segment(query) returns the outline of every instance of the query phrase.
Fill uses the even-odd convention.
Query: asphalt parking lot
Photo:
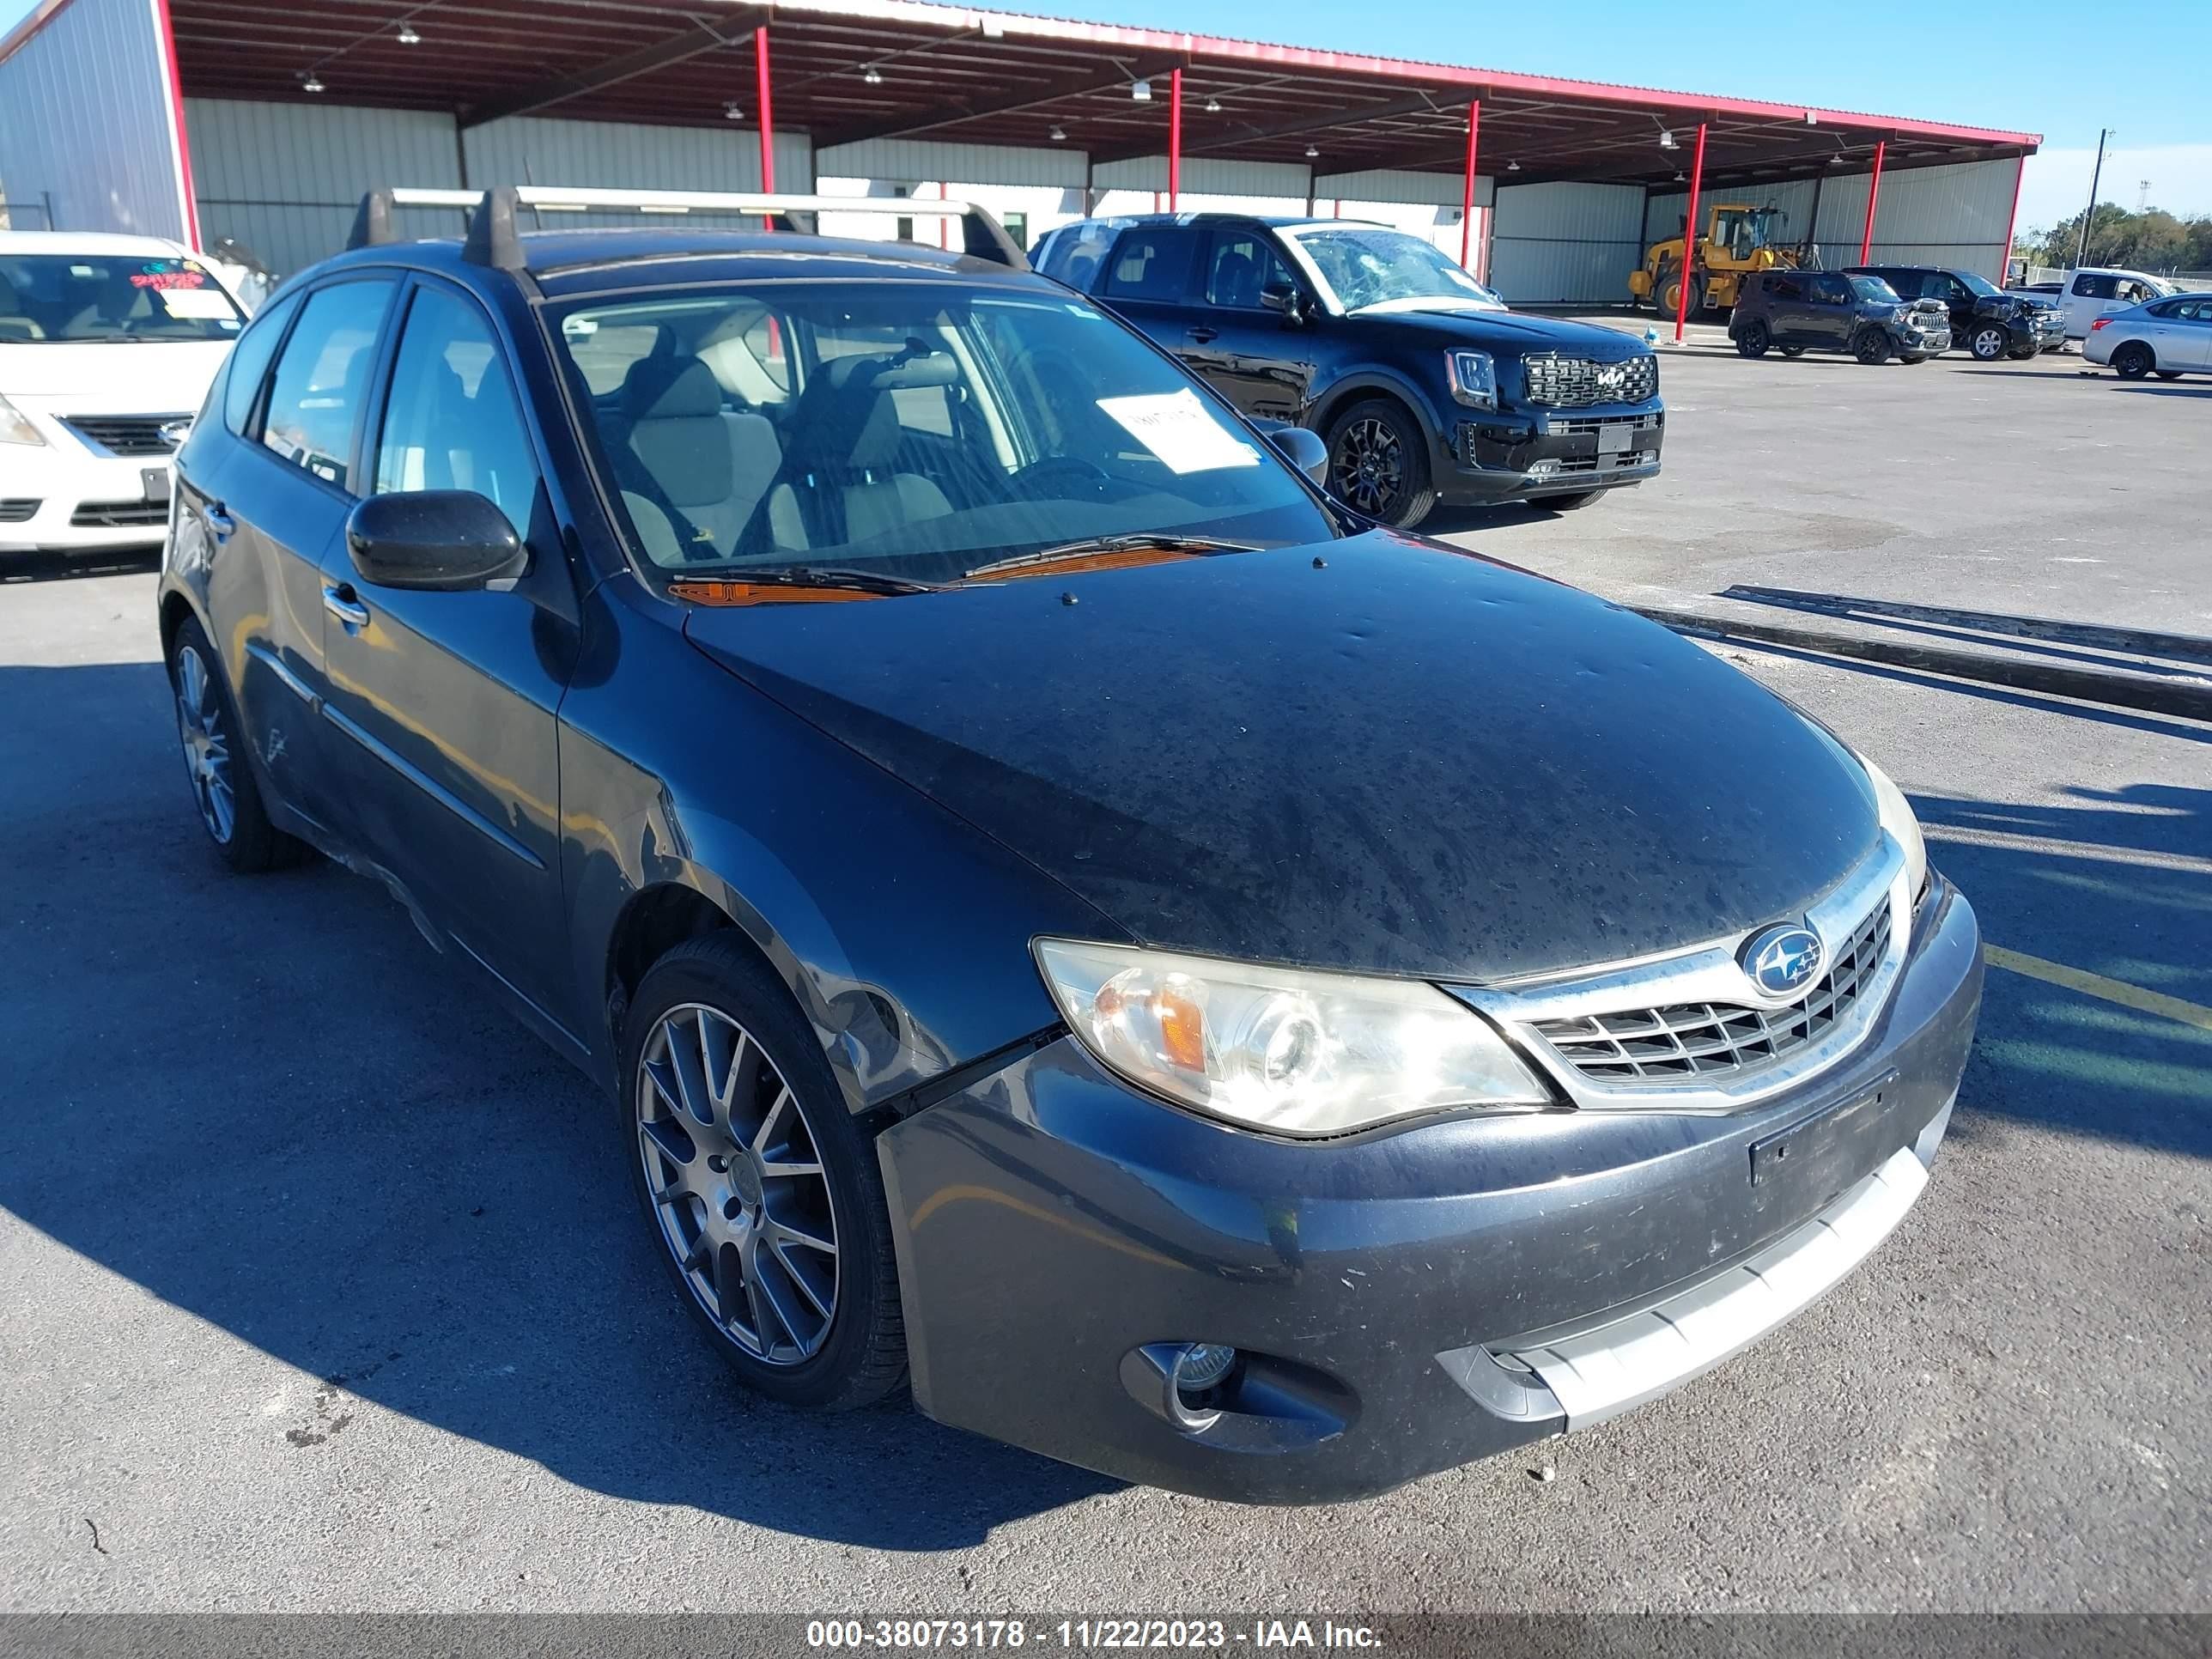
[[[1341,1509],[1243,1510],[1109,1482],[937,1427],[903,1407],[822,1421],[742,1396],[691,1333],[635,1218],[610,1108],[422,941],[385,894],[324,864],[258,880],[222,875],[191,816],[157,654],[143,567],[0,581],[0,1041],[7,1081],[0,1143],[0,1609],[1065,1610],[2212,1609],[2212,1025],[2186,1017],[2212,1004],[2212,726],[1858,663],[1715,646],[1848,735],[1914,796],[1937,861],[1973,899],[1990,943],[2073,978],[1994,969],[1957,1119],[1925,1198],[1869,1265],[1794,1324],[1680,1393],[1587,1434]],[[1452,538],[1636,603],[1747,582],[2212,635],[2212,383],[2082,380],[2079,358],[1865,369],[1844,359],[1742,362],[1707,345],[1667,357],[1668,469],[1660,481],[1566,517],[1516,510],[1439,519]]]

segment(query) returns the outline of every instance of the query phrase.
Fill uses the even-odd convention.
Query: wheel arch
[[[1329,428],[1344,411],[1356,403],[1382,397],[1400,404],[1425,436],[1433,452],[1442,442],[1438,417],[1428,400],[1408,380],[1383,369],[1364,369],[1332,383],[1313,405],[1304,423],[1327,439]]]

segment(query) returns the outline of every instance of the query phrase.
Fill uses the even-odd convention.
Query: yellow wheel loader
[[[1803,250],[1779,240],[1788,216],[1777,208],[1726,203],[1712,205],[1707,233],[1698,240],[1695,258],[1685,277],[1681,234],[1654,244],[1647,250],[1642,267],[1629,275],[1628,284],[1634,303],[1652,303],[1662,317],[1675,314],[1683,283],[1688,286],[1687,313],[1694,317],[1708,305],[1725,310],[1735,305],[1741,277],[1746,273],[1801,264]]]

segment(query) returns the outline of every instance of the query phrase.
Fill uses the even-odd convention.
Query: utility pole
[[[2106,142],[2112,130],[2100,129],[2100,141],[2088,202],[2077,242],[2077,252],[2075,264],[2077,270],[2085,263],[2091,226],[2096,204]]]

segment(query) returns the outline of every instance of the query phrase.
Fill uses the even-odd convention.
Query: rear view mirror
[[[1318,486],[1326,486],[1328,462],[1328,444],[1316,433],[1302,427],[1284,426],[1268,433],[1270,441],[1280,454]]]
[[[347,519],[345,532],[352,564],[362,579],[380,586],[442,591],[467,590],[523,574],[527,566],[527,551],[501,509],[485,496],[462,489],[374,495],[358,502]]]

